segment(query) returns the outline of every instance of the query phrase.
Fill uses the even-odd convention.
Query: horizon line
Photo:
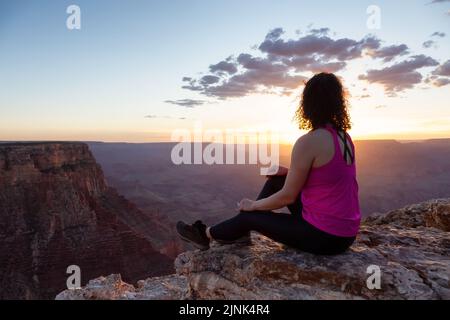
[[[170,144],[187,143],[180,141],[115,141],[93,140],[63,140],[59,139],[51,140],[47,140],[0,140],[0,144],[28,143],[85,143],[87,144],[92,143],[115,144]],[[408,139],[384,138],[355,139],[352,140],[355,142],[365,142],[370,141],[374,142],[381,141],[395,141],[401,143],[407,143],[422,142],[442,140],[450,140],[450,137],[445,137],[441,138],[430,138]],[[189,143],[205,143],[209,144],[214,143],[219,143],[224,145],[228,145],[230,143],[222,142],[217,142],[205,140],[200,142],[196,141],[186,142]],[[291,145],[294,143],[286,142],[280,142],[279,145]],[[256,144],[253,142],[247,142],[244,144]],[[236,143],[237,146],[243,143]]]

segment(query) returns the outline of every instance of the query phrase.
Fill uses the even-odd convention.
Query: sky
[[[0,140],[79,140],[143,142],[170,141],[171,133],[178,129],[191,130],[200,123],[204,129],[220,130],[234,129],[252,132],[270,130],[277,131],[285,142],[293,142],[301,133],[293,120],[303,82],[317,72],[324,71],[335,72],[343,81],[351,96],[349,100],[353,127],[350,133],[357,139],[407,139],[450,138],[450,1],[440,0],[371,1],[227,0],[132,1],[100,0],[42,1],[0,0]],[[71,14],[65,11],[71,4],[80,7],[80,29],[69,29],[66,23]]]

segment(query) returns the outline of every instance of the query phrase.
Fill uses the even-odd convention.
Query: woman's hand
[[[255,201],[245,198],[238,203],[238,210],[243,211],[252,211],[256,210],[255,207]]]
[[[252,210],[256,211],[277,210],[295,202],[307,179],[310,169],[315,158],[315,154],[318,154],[318,146],[322,141],[313,139],[310,134],[307,134],[298,139],[293,148],[291,159],[291,165],[289,169],[285,168],[276,170],[275,174],[282,173],[287,171],[286,179],[281,190],[266,198],[260,199],[252,203],[250,202],[243,203],[242,207],[251,207]]]

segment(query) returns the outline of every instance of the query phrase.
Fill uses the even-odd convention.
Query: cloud
[[[267,40],[274,40],[279,39],[282,34],[284,34],[284,30],[281,28],[275,28],[268,32],[268,33],[265,38]]]
[[[311,34],[316,35],[325,35],[325,36],[329,34],[330,30],[329,28],[321,28],[317,29],[311,29],[310,32]]]
[[[179,99],[181,100],[166,100],[165,103],[171,104],[184,107],[191,108],[198,106],[203,105],[207,102],[203,100],[184,99]]]
[[[417,84],[421,83],[423,76],[416,70],[426,67],[434,66],[438,65],[438,62],[432,58],[424,55],[415,55],[408,60],[397,63],[379,70],[372,69],[367,71],[367,73],[359,76],[359,80],[365,80],[371,83],[377,83],[383,85],[386,91],[389,96],[394,96],[398,93],[406,89],[412,88]]]
[[[296,57],[289,59],[285,60],[286,65],[294,67],[296,72],[309,71],[315,73],[324,71],[334,73],[343,69],[346,67],[346,62],[341,61],[331,62],[323,62],[315,58],[307,57]]]
[[[441,87],[450,84],[450,60],[447,60],[447,61],[438,66],[425,81],[425,82],[430,84],[436,87]]]
[[[276,28],[269,31],[262,42],[256,46],[257,54],[241,53],[209,66],[211,74],[195,79],[191,77],[184,77],[182,88],[197,92],[204,95],[220,99],[225,99],[233,97],[241,97],[255,93],[267,93],[290,94],[309,78],[303,73],[336,72],[345,69],[349,60],[362,57],[365,51],[370,51],[373,56],[387,61],[392,59],[396,55],[405,54],[408,48],[404,45],[383,48],[379,51],[382,42],[374,36],[368,36],[360,40],[345,38],[334,39],[328,36],[330,28],[309,29],[308,33],[295,39],[283,39],[284,32],[283,28]]]
[[[204,88],[202,93],[208,96],[224,99],[232,97],[241,97],[252,93],[261,92],[269,92],[273,90],[281,89],[281,91],[296,88],[308,78],[298,75],[289,75],[287,72],[287,67],[282,65],[274,66],[267,63],[267,61],[261,61],[252,57],[249,61],[244,64],[248,67],[245,72],[236,75],[226,80],[218,86],[209,86]]]
[[[435,86],[437,87],[441,87],[450,84],[450,78],[437,77],[435,78],[430,79],[430,83]]]
[[[440,37],[442,38],[446,36],[447,35],[443,32],[439,32],[438,31],[434,32],[432,35],[431,33],[431,37]]]
[[[409,49],[407,45],[403,44],[399,45],[393,45],[384,47],[374,50],[368,52],[368,55],[374,58],[379,58],[386,62],[392,61],[396,57],[405,55],[409,53]]]
[[[384,45],[380,39],[373,35],[368,35],[358,40],[344,37],[330,37],[330,28],[318,28],[314,29],[310,29],[304,34],[297,33],[294,38],[286,38],[283,28],[276,28],[269,31],[261,42],[255,46],[252,53],[244,52],[235,54],[217,63],[209,65],[210,74],[204,75],[196,78],[184,76],[182,88],[210,97],[218,99],[225,99],[245,96],[257,93],[271,93],[283,95],[289,95],[301,86],[312,74],[322,72],[330,72],[335,73],[346,69],[350,61],[361,58],[370,58],[385,63],[391,63],[410,53],[409,47],[405,44]],[[423,81],[423,75],[416,70],[426,66],[434,66],[438,64],[434,59],[421,55],[414,55],[408,59],[398,62],[390,66],[377,70],[369,70],[366,74],[360,75],[359,79],[374,83],[382,83],[389,95],[395,95],[395,93],[414,86]],[[442,32],[434,32],[433,37],[442,37]],[[430,42],[424,45],[430,45],[434,43]]]
[[[214,84],[220,81],[220,78],[218,76],[210,75],[205,75],[207,76],[203,76],[200,80],[200,84],[204,85],[209,85]]]
[[[227,61],[220,61],[220,62],[216,64],[210,65],[209,70],[210,68],[210,72],[220,74],[226,73],[231,75],[236,73],[238,71],[236,66],[234,63]]]
[[[437,44],[436,41],[432,40],[428,40],[424,42],[423,41],[422,47],[426,48],[430,48],[432,47],[437,48]],[[430,36],[430,38],[443,38],[447,35],[443,32],[435,31],[437,32],[433,32]]]
[[[290,39],[286,40],[278,38],[276,39],[265,39],[259,46],[259,50],[264,53],[275,56],[287,57],[306,56],[310,56],[315,55],[323,60],[328,61],[334,59],[342,61],[361,57],[363,49],[377,49],[380,45],[380,41],[374,37],[368,37],[362,40],[358,41],[346,38],[336,39],[336,40],[324,35],[316,33],[312,33],[295,40]]]
[[[450,77],[450,60],[447,60],[446,62],[442,64],[433,71],[432,74],[438,76],[445,76]]]
[[[429,48],[436,45],[436,42],[432,40],[427,40],[429,41],[426,41],[421,45],[425,48]]]

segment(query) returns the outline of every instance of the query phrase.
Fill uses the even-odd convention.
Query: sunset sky
[[[170,133],[176,129],[190,129],[199,121],[205,129],[277,130],[287,143],[301,135],[292,119],[304,81],[318,71],[333,71],[342,78],[351,95],[352,134],[357,139],[409,139],[450,138],[450,1],[417,0],[391,1],[342,1],[256,0],[100,1],[19,1],[0,2],[0,140],[87,140],[139,142],[148,141],[170,141]],[[66,8],[73,3],[81,8],[81,30],[69,30],[66,26]],[[367,7],[377,5],[380,9],[380,29],[369,29]]]

